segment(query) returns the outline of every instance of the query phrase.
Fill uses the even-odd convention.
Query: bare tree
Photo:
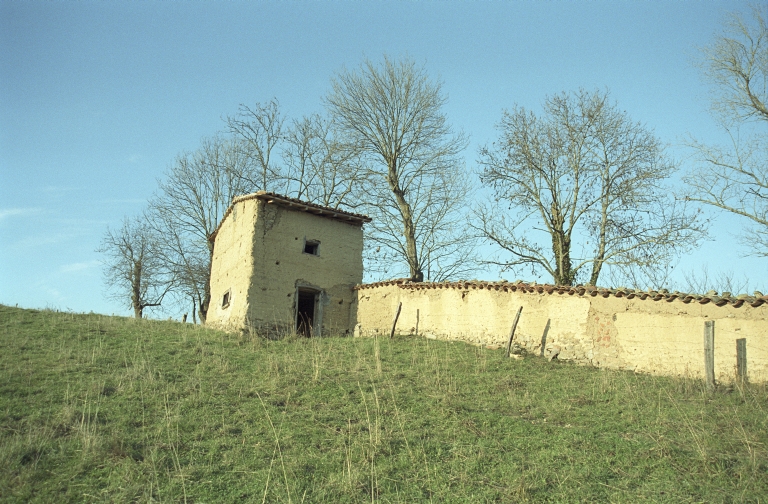
[[[556,95],[545,99],[544,112],[540,117],[520,107],[504,113],[499,127],[500,137],[492,146],[481,149],[482,182],[494,190],[498,204],[480,209],[478,228],[486,238],[510,255],[493,263],[505,268],[528,266],[548,273],[556,284],[571,285],[582,280],[596,285],[605,266],[637,275],[638,271],[654,269],[669,262],[674,254],[694,244],[703,232],[695,215],[674,198],[665,182],[677,169],[664,155],[662,146],[652,133],[609,102],[607,93],[582,91]]]
[[[266,104],[258,103],[252,107],[241,104],[237,114],[226,119],[227,124],[231,133],[245,142],[241,145],[247,148],[257,169],[250,177],[249,183],[256,190],[275,190],[274,185],[278,185],[278,189],[282,189],[279,184],[284,181],[284,177],[280,172],[279,167],[275,165],[273,158],[273,152],[283,138],[283,127],[284,119],[280,112],[279,102],[274,98]]]
[[[747,292],[750,284],[748,276],[744,275],[739,279],[732,270],[726,270],[717,272],[717,274],[710,274],[707,264],[697,269],[689,269],[683,273],[683,289],[687,292],[702,294],[719,291],[723,295],[735,295]],[[762,294],[758,292],[754,292],[756,296]]]
[[[753,6],[751,20],[734,14],[726,24],[725,32],[703,51],[702,70],[712,89],[712,108],[716,119],[730,139],[730,146],[711,146],[692,140],[691,145],[697,153],[700,165],[685,178],[691,189],[689,199],[744,217],[752,224],[742,237],[751,254],[768,258],[768,7],[764,3]]]
[[[362,169],[359,151],[352,146],[343,143],[335,137],[332,125],[329,121],[315,114],[293,122],[285,137],[283,156],[285,163],[285,173],[289,186],[288,195],[327,207],[355,209],[359,207],[364,174]]]
[[[464,166],[458,156],[467,144],[464,136],[453,132],[442,110],[446,100],[439,83],[430,81],[425,71],[409,59],[394,61],[386,57],[380,66],[368,60],[355,72],[342,71],[332,80],[332,90],[324,100],[340,137],[360,154],[366,168],[368,212],[374,220],[367,228],[369,245],[390,252],[390,257],[407,266],[408,275],[415,281],[422,281],[430,263],[436,268],[435,275],[449,271],[464,260],[467,265],[467,254],[449,254],[446,246],[454,243],[445,232],[459,237],[462,229],[446,225],[458,221],[466,177],[460,176]],[[442,261],[429,259],[442,254]]]
[[[158,250],[157,238],[144,220],[140,218],[129,219],[125,218],[119,230],[108,229],[97,251],[107,256],[104,263],[104,277],[109,289],[113,291],[112,297],[121,301],[129,301],[129,306],[133,309],[135,318],[142,318],[145,309],[161,306],[162,301],[174,284],[173,277],[169,276]]]
[[[213,245],[208,238],[218,225],[233,198],[253,191],[252,181],[257,179],[258,168],[253,165],[252,158],[239,140],[215,137],[204,140],[199,150],[179,155],[160,184],[159,191],[150,203],[150,221],[160,240],[160,251],[164,262],[177,278],[177,291],[184,300],[192,300],[199,310],[198,315],[201,322],[205,323],[210,299],[210,271]]]

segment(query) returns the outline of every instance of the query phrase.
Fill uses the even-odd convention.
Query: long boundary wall
[[[641,292],[580,287],[566,287],[504,282],[408,283],[400,280],[357,286],[357,335],[366,336],[389,334],[398,303],[403,303],[396,330],[402,334],[415,333],[418,312],[419,318],[418,334],[431,338],[463,341],[488,345],[505,345],[516,312],[521,305],[523,309],[514,339],[530,353],[602,367],[665,375],[681,375],[699,378],[704,376],[704,321],[715,320],[715,374],[718,381],[732,381],[736,375],[736,339],[746,338],[748,379],[753,382],[768,382],[768,296],[750,297],[695,296],[668,292]]]

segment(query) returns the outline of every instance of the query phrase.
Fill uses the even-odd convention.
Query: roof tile
[[[403,289],[413,290],[432,289],[457,289],[461,290],[482,289],[505,292],[520,292],[532,294],[567,294],[571,296],[611,297],[646,300],[671,302],[677,300],[687,304],[695,301],[702,305],[710,302],[719,307],[730,306],[737,308],[746,305],[756,308],[762,306],[768,306],[768,296],[756,291],[754,296],[743,294],[734,296],[729,293],[718,294],[714,291],[710,291],[704,295],[676,292],[670,293],[667,289],[639,291],[622,287],[617,289],[602,288],[588,285],[565,286],[531,283],[526,283],[519,280],[512,282],[501,281],[497,282],[460,280],[455,282],[413,282],[408,279],[401,278],[391,280],[359,285],[354,288],[362,290],[386,286],[396,286]]]
[[[353,213],[316,204],[285,196],[276,193],[264,191],[258,191],[259,192],[234,197],[231,204],[227,209],[219,224],[209,237],[209,241],[213,242],[219,230],[226,219],[231,213],[235,204],[244,201],[254,199],[258,199],[265,201],[269,204],[275,204],[296,210],[310,213],[357,225],[361,225],[364,223],[371,222],[371,218],[365,215]]]

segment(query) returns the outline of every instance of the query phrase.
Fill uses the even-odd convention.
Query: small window
[[[309,254],[315,255],[319,255],[319,246],[320,242],[312,240],[306,240],[304,247],[304,253]]]
[[[224,293],[222,301],[222,308],[226,308],[229,306],[231,297],[231,292],[232,291],[228,290]]]

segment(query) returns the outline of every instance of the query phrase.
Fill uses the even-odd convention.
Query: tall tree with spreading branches
[[[332,88],[325,101],[339,138],[360,155],[365,168],[367,212],[374,220],[367,228],[367,243],[374,259],[379,258],[377,266],[401,265],[413,281],[437,278],[459,274],[470,262],[462,215],[468,190],[467,178],[459,155],[468,143],[464,136],[453,132],[442,109],[447,101],[440,84],[429,79],[425,70],[409,59],[393,60],[386,56],[380,66],[368,60],[356,71],[343,70],[332,80]],[[390,274],[397,269],[381,271]]]
[[[751,255],[768,257],[768,5],[761,3],[753,6],[750,18],[733,13],[726,24],[724,32],[715,38],[711,45],[703,49],[703,56],[700,62],[704,77],[711,86],[712,108],[715,119],[730,139],[728,146],[714,146],[695,141],[691,142],[699,162],[696,168],[685,178],[691,189],[688,199],[740,216],[750,224],[742,237]]]
[[[479,209],[477,227],[489,242],[499,247],[506,254],[491,262],[503,268],[528,267],[548,273],[556,285],[597,284],[606,267],[629,273],[624,278],[637,278],[637,271],[652,271],[669,263],[673,255],[695,244],[703,232],[696,213],[674,198],[666,182],[677,168],[665,155],[660,141],[644,126],[631,120],[627,114],[609,101],[607,93],[581,91],[574,93],[562,93],[545,99],[543,114],[537,115],[519,106],[503,113],[498,141],[480,151],[483,183],[494,191],[497,204]]]

